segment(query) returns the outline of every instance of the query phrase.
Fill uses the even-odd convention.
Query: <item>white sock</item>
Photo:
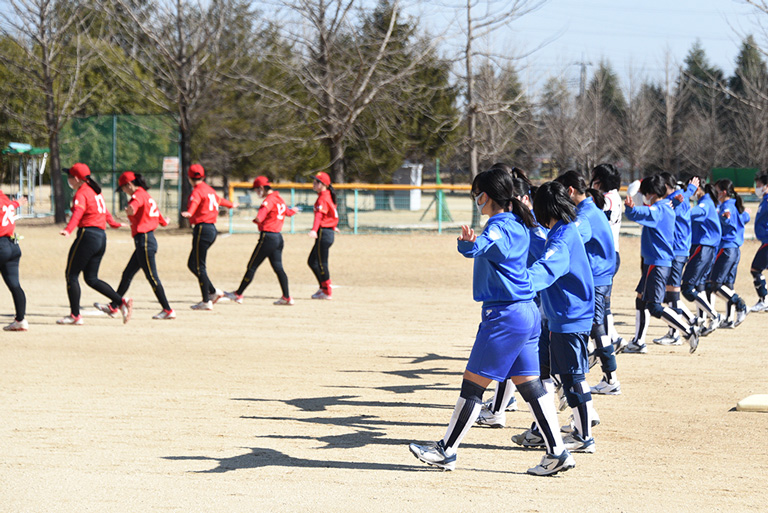
[[[464,397],[459,397],[449,423],[447,430],[443,439],[443,443],[445,447],[445,451],[448,456],[455,454],[458,447],[466,434],[478,418],[482,404],[476,401],[467,401]]]
[[[642,310],[636,310],[636,322],[635,343],[638,345],[643,345],[650,320],[650,315],[648,309]]]

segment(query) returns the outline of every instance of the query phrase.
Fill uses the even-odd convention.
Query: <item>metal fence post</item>
[[[353,234],[357,234],[358,232],[358,189],[354,189],[354,209]]]
[[[291,216],[290,221],[290,233],[293,234],[295,233],[295,216]],[[291,200],[291,207],[295,207],[295,188],[291,188],[290,192]]]

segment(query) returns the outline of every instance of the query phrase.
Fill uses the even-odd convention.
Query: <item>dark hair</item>
[[[654,194],[660,198],[666,197],[666,181],[661,174],[656,174],[644,178],[641,182],[639,191],[644,195],[649,194]]]
[[[608,192],[615,189],[619,189],[621,185],[621,175],[611,163],[601,163],[592,169],[592,176],[591,183],[596,180],[600,182],[602,191],[604,192]]]
[[[740,214],[744,212],[745,208],[743,204],[743,201],[739,194],[734,190],[733,182],[730,179],[724,178],[715,182],[714,186],[722,191],[725,191],[727,195],[731,198],[735,198],[736,204],[737,209]]]
[[[684,171],[678,174],[678,184],[681,184],[688,185],[695,175],[692,174]],[[700,177],[700,181],[701,183],[701,179]]]
[[[96,194],[100,194],[102,190],[101,186],[93,179],[91,175],[87,175],[84,180],[92,189]]]
[[[587,196],[592,198],[596,206],[601,210],[603,210],[605,205],[605,197],[603,193],[598,190],[593,188],[589,188],[586,192]]]
[[[705,184],[699,186],[703,188],[704,192],[710,197],[715,205],[717,205],[717,201],[718,202],[716,193],[715,193],[713,185],[709,183],[705,183]]]
[[[671,189],[672,191],[676,190],[678,186],[677,181],[671,173],[667,172],[662,172],[658,174],[663,180],[665,185]]]
[[[141,174],[137,173],[135,173],[135,178],[132,182],[133,184],[146,190],[150,189],[144,178]]]
[[[572,187],[579,194],[585,194],[587,189],[587,185],[582,175],[576,171],[570,170],[556,177],[555,181],[563,185],[566,189]]]
[[[758,182],[762,183],[764,185],[768,185],[768,173],[762,172],[758,172],[755,176],[755,181]]]
[[[328,191],[329,191],[334,205],[337,205],[337,197],[336,192],[332,185],[330,184],[326,186]]]
[[[527,227],[532,228],[536,226],[536,222],[529,210],[522,202],[515,197],[516,192],[514,179],[509,172],[497,167],[493,167],[486,171],[479,173],[474,179],[472,185],[472,192],[475,197],[480,193],[484,193],[506,212],[511,212],[517,215]]]
[[[551,220],[562,221],[566,223],[572,222],[576,217],[575,207],[569,196],[565,187],[559,182],[552,181],[543,184],[537,190],[534,201],[534,213],[538,222],[544,226],[548,227]]]
[[[499,162],[492,165],[490,169],[499,169],[503,170],[507,172],[514,178],[522,180],[526,184],[529,190],[531,188],[532,184],[530,180],[527,175],[526,171],[518,167]]]

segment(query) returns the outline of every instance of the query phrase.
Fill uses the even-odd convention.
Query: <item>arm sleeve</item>
[[[683,192],[683,196],[685,200],[685,201],[689,201],[690,199],[693,195],[698,189],[699,188],[692,183],[688,185],[687,189]]]
[[[200,202],[201,198],[193,191],[190,195],[188,201],[187,210],[185,210],[191,214],[194,214]]]
[[[106,210],[105,217],[106,215],[106,221],[109,226],[113,228],[118,228],[122,226],[122,224],[116,221],[115,220],[109,211],[110,210]]]
[[[255,222],[261,231],[262,222],[263,223],[267,216],[269,207],[263,202],[258,211],[257,216],[254,220],[254,224]]]
[[[658,216],[660,212],[659,207],[639,206],[634,207],[626,207],[625,212],[628,219],[645,226],[650,226],[652,227],[656,225],[658,220]]]
[[[286,208],[284,214],[286,217],[290,217],[294,216],[297,212],[295,209],[291,208]]]
[[[701,207],[697,205],[691,209],[690,213],[692,222],[698,222],[702,221],[706,218],[706,214],[705,210]]]
[[[317,210],[315,212],[313,224],[312,229],[312,231],[317,232],[320,227],[320,225],[323,214],[321,211]]]
[[[746,224],[750,221],[751,217],[749,213],[746,210],[740,214],[741,219],[742,223]]]
[[[219,198],[219,205],[228,208],[232,208],[234,205],[231,201],[226,198],[220,197]]]
[[[77,194],[76,193],[71,212],[71,216],[70,220],[66,226],[64,230],[68,233],[70,233],[77,227],[85,212],[85,206],[79,203]]]
[[[531,265],[528,271],[533,285],[534,291],[540,291],[545,289],[552,285],[555,281],[568,272],[570,265],[570,253],[567,246],[563,240],[554,240],[546,246],[544,255]]]
[[[499,262],[505,260],[509,243],[509,238],[505,236],[496,226],[490,226],[487,230],[477,237],[474,243],[467,241],[458,241],[458,251],[467,258],[471,258],[482,257],[494,262]]]
[[[576,224],[583,243],[587,244],[586,243],[592,239],[593,235],[590,222],[586,217],[577,217]]]

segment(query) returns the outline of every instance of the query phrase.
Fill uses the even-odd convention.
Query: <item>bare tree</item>
[[[93,89],[84,89],[83,77],[94,58],[94,54],[87,44],[83,34],[89,31],[90,17],[79,2],[64,2],[53,0],[6,0],[4,4],[6,8],[0,9],[0,33],[15,44],[21,57],[0,53],[0,62],[17,73],[23,79],[18,82],[29,89],[23,92],[29,97],[33,95],[40,98],[41,109],[37,110],[32,106],[22,112],[10,111],[5,112],[32,129],[34,136],[46,139],[49,145],[51,181],[54,197],[55,222],[60,223],[66,220],[61,171],[59,134],[63,126],[89,99]]]
[[[186,203],[192,188],[185,178],[185,174],[192,162],[191,142],[197,123],[216,100],[210,96],[214,85],[223,75],[223,69],[233,65],[237,58],[238,48],[234,46],[223,47],[223,35],[230,17],[235,11],[236,0],[216,0],[191,2],[187,0],[164,0],[148,3],[125,0],[103,0],[102,6],[107,13],[114,31],[112,37],[114,44],[103,48],[104,61],[126,86],[141,85],[141,90],[136,92],[158,108],[175,116],[178,121],[181,151],[182,205]],[[187,221],[179,216],[180,225],[186,225]]]
[[[545,150],[552,155],[553,166],[562,171],[569,167],[573,162],[574,154],[582,154],[578,149],[581,145],[577,141],[578,137],[582,132],[577,129],[579,122],[579,110],[576,104],[576,99],[570,91],[566,82],[563,78],[550,78],[544,86],[540,110],[540,117],[542,128],[542,137]]]
[[[657,115],[655,108],[653,94],[648,83],[639,83],[634,72],[630,72],[628,87],[628,103],[626,113],[623,119],[622,142],[623,152],[629,164],[630,181],[640,177],[638,172],[649,166],[657,152],[659,138],[658,127],[656,123]]]

